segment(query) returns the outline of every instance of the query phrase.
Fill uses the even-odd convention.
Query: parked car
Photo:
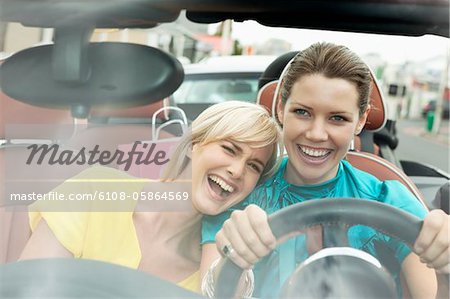
[[[185,78],[182,84],[174,94],[173,99],[177,106],[183,109],[190,120],[195,119],[204,109],[213,104],[225,101],[232,100],[251,102],[256,102],[258,90],[258,79],[266,68],[276,57],[274,56],[255,56],[220,56],[207,58],[198,63],[184,66],[185,74]]]

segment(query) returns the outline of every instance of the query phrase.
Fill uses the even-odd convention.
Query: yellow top
[[[141,259],[141,253],[133,220],[133,208],[135,204],[127,200],[129,209],[124,209],[114,212],[91,212],[74,202],[65,202],[64,210],[55,211],[48,211],[48,202],[39,201],[31,205],[29,214],[31,227],[33,231],[43,217],[60,243],[77,258],[98,260],[137,269]],[[93,167],[84,171],[72,179],[73,184],[65,182],[52,191],[66,195],[72,194],[88,194],[97,191],[97,196],[102,192],[124,192],[128,194],[142,191],[145,180],[136,179],[120,171],[111,168],[101,167]],[[192,291],[199,292],[199,270],[177,284],[182,287]],[[127,182],[122,184],[117,182]]]
[[[185,279],[177,283],[177,285],[186,289],[189,290],[199,293],[200,293],[200,271],[197,271],[195,272]]]

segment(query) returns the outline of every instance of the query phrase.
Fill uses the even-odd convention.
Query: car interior
[[[0,297],[25,298],[39,294],[45,297],[65,297],[69,296],[100,297],[104,296],[135,297],[150,294],[155,297],[200,298],[201,296],[184,290],[155,277],[146,277],[137,271],[86,261],[29,261],[15,264],[31,233],[28,223],[27,205],[33,202],[11,202],[8,195],[26,190],[44,193],[83,170],[87,165],[59,165],[55,167],[31,167],[26,163],[30,144],[55,145],[73,151],[98,144],[112,151],[122,147],[131,147],[135,141],[175,144],[186,131],[191,121],[208,105],[177,103],[172,96],[184,80],[183,66],[174,56],[157,48],[130,43],[105,42],[95,43],[89,40],[94,28],[151,28],[174,21],[183,10],[192,22],[208,24],[231,19],[236,21],[255,20],[266,26],[417,36],[428,34],[449,37],[449,0],[373,1],[257,1],[168,0],[96,1],[0,0],[0,21],[5,22],[18,22],[26,26],[55,28],[53,44],[31,47],[3,59],[0,66],[0,140],[0,218],[0,279],[3,285],[0,289]],[[404,184],[428,210],[442,208],[448,213],[448,190],[450,175],[441,170],[417,161],[399,161],[395,153],[398,142],[394,121],[388,120],[383,91],[373,75],[370,115],[362,133],[355,140],[354,149],[348,152],[347,160],[353,165],[372,174],[382,180],[397,180]],[[259,92],[254,101],[265,107],[275,118],[280,83],[286,66],[297,52],[282,54],[270,64],[259,79]],[[378,221],[395,235],[413,241],[419,229],[407,218],[383,223],[383,215],[393,218],[399,216],[390,211],[371,207],[367,214],[362,206],[360,210],[348,209],[349,217],[357,217],[360,222],[376,213]],[[229,285],[235,283],[240,270],[230,262],[223,271],[218,298],[231,298]],[[222,93],[236,95],[250,93],[253,87],[248,83],[227,83],[217,87]],[[158,178],[160,168],[144,172],[138,169],[129,169],[131,175]],[[309,218],[297,211],[289,211],[290,215],[297,215],[298,226],[307,225]],[[96,287],[79,287],[101,275],[105,276]],[[295,229],[287,226],[276,233],[279,237],[287,235]],[[82,278],[75,277],[77,271],[91,272]],[[44,275],[34,274],[45,267],[54,271],[43,271]],[[120,289],[126,279],[127,290]],[[336,217],[330,210],[329,219]],[[326,208],[312,206],[310,210]]]
[[[16,101],[1,93],[5,109],[2,111],[7,118],[2,118],[3,135],[7,142],[1,146],[0,159],[3,169],[12,169],[7,175],[2,171],[2,181],[8,183],[2,184],[2,204],[0,220],[2,224],[2,244],[1,259],[3,263],[16,260],[31,233],[27,220],[28,218],[25,204],[11,206],[7,203],[6,194],[17,192],[23,189],[23,180],[28,181],[35,192],[48,192],[65,180],[82,171],[87,166],[71,165],[58,165],[58,167],[31,167],[25,163],[29,154],[27,146],[33,143],[44,144],[55,143],[66,149],[77,150],[95,144],[100,144],[104,148],[114,150],[120,146],[130,144],[137,140],[153,140],[152,134],[162,122],[169,123],[166,129],[158,132],[158,138],[164,140],[175,137],[181,131],[179,125],[173,127],[169,122],[170,112],[167,108],[169,103],[166,98],[149,100],[149,104],[136,108],[113,109],[109,106],[99,106],[91,112],[94,121],[82,121],[78,118],[72,117],[69,109],[49,109]],[[182,78],[182,69],[177,66],[176,70]],[[151,115],[155,116],[152,127],[152,118],[148,119]],[[31,130],[28,124],[32,124],[35,128]],[[187,126],[186,120],[180,125]],[[17,124],[18,128],[9,124]],[[147,122],[141,123],[142,118]],[[36,182],[39,177],[41,182]],[[124,100],[126,106],[128,100]]]

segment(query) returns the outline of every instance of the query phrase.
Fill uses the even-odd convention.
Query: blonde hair
[[[261,175],[260,181],[274,174],[279,166],[279,155],[283,152],[280,129],[276,122],[263,107],[252,103],[236,101],[228,101],[211,106],[205,110],[193,121],[190,133],[184,136],[171,158],[166,169],[163,179],[177,178],[190,161],[190,153],[193,144],[205,145],[214,142],[224,140],[230,140],[247,144],[252,148],[262,148],[273,144],[273,151]]]

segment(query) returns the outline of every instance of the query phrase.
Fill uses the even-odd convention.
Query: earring
[[[355,145],[354,138],[351,139],[353,140],[351,140],[349,149],[350,151],[354,151],[355,149]]]

